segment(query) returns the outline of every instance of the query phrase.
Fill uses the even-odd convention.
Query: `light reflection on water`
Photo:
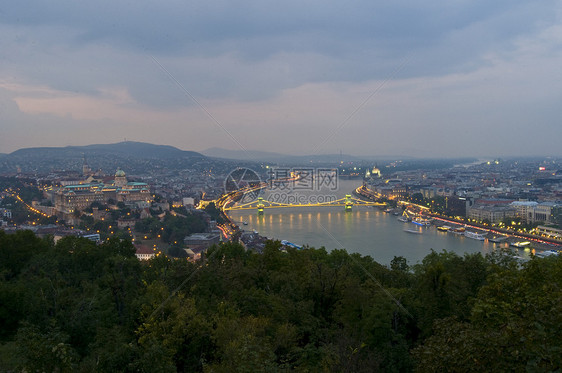
[[[484,254],[492,252],[499,245],[486,241],[479,241],[462,236],[439,231],[434,227],[419,227],[423,234],[412,234],[403,230],[418,227],[410,223],[399,222],[396,216],[384,212],[377,208],[354,206],[353,211],[345,212],[342,207],[321,207],[266,209],[263,216],[252,210],[230,211],[230,215],[235,222],[247,221],[249,225],[240,227],[247,230],[255,230],[265,237],[280,240],[287,240],[296,244],[317,247],[325,246],[327,250],[344,248],[351,252],[369,255],[382,264],[389,264],[394,256],[404,256],[411,265],[421,261],[432,249],[436,251],[447,250],[460,254],[480,252]],[[357,187],[357,181],[344,180],[340,185],[339,194],[344,195]]]

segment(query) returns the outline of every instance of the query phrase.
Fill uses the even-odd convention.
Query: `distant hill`
[[[364,158],[343,154],[300,155],[292,155],[270,152],[250,150],[246,151],[242,150],[232,150],[214,147],[204,150],[201,153],[209,157],[221,158],[239,160],[246,160],[263,162],[282,163],[306,164],[311,162],[316,163],[334,163],[342,161],[346,162],[353,161],[360,161]]]
[[[16,157],[30,157],[43,156],[54,157],[83,156],[103,154],[103,155],[112,154],[142,158],[164,158],[193,157],[204,158],[204,155],[191,151],[184,151],[169,145],[158,145],[141,142],[126,141],[112,144],[97,144],[82,146],[52,147],[41,147],[20,149],[9,154],[9,156]]]
[[[204,150],[200,153],[204,155],[210,157],[230,159],[247,160],[264,160],[269,161],[272,159],[277,159],[288,156],[283,154],[271,152],[257,151],[251,150],[247,151],[241,150],[232,150],[215,147]]]
[[[128,141],[111,144],[96,144],[84,146],[50,147],[41,147],[20,149],[4,156],[0,156],[0,172],[13,172],[19,165],[23,172],[39,172],[43,173],[53,169],[81,171],[84,158],[85,157],[90,167],[95,170],[100,168],[107,172],[111,172],[119,167],[126,168],[128,172],[140,172],[150,167],[177,169],[189,167],[195,163],[207,161],[207,157],[197,152],[181,150],[173,146]]]

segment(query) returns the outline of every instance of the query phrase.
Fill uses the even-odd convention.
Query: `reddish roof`
[[[155,254],[155,251],[151,248],[147,246],[138,244],[135,244],[136,252],[136,254]]]

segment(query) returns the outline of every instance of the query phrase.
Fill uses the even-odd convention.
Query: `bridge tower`
[[[353,203],[351,199],[351,195],[349,194],[348,193],[345,197],[345,211],[352,211],[352,209]]]
[[[258,210],[258,214],[261,215],[264,213],[264,208],[263,197],[258,197],[258,202],[257,206]]]

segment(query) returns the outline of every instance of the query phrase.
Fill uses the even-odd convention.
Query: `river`
[[[479,252],[485,254],[493,251],[499,245],[486,241],[480,241],[437,230],[434,226],[421,228],[411,223],[400,222],[393,214],[386,213],[377,207],[366,207],[354,206],[352,212],[345,212],[343,207],[300,207],[265,209],[264,214],[259,216],[255,210],[231,210],[229,214],[244,230],[254,230],[269,238],[289,241],[298,245],[308,245],[312,247],[324,247],[329,250],[345,248],[348,252],[368,255],[381,264],[389,264],[394,256],[404,256],[410,265],[420,262],[432,249],[436,251],[447,250],[459,254]],[[285,198],[310,198],[321,201],[331,198],[340,198],[350,193],[361,184],[360,180],[340,180],[335,191],[311,191],[291,190]],[[282,201],[283,194],[276,190],[265,191],[264,199]],[[423,234],[412,234],[403,230],[417,228]],[[247,221],[247,226],[241,223]]]

